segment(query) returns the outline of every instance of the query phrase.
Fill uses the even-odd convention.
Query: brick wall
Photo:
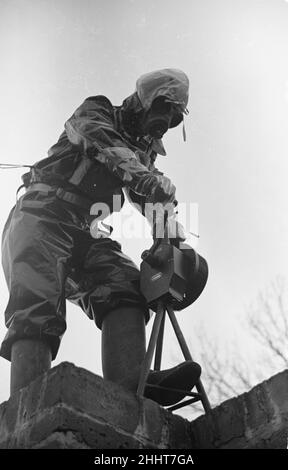
[[[37,379],[27,387],[14,394],[9,400],[0,405],[0,448],[48,448],[101,449],[158,448],[162,449],[171,448],[189,448],[191,444],[191,438],[189,432],[189,422],[164,410],[151,400],[145,399],[139,399],[133,394],[119,386],[72,364],[68,363],[62,363]]]
[[[285,370],[258,385],[248,392],[227,401],[215,408],[209,416],[202,416],[191,423],[192,448],[203,449],[215,448],[226,449],[269,449],[287,449],[288,435],[288,370]]]
[[[259,448],[287,448],[288,406],[288,370],[253,388],[250,392],[225,402],[215,409],[208,415],[201,416],[191,423],[181,417],[172,414],[148,399],[141,399],[117,385],[72,364],[65,362],[54,368],[14,395],[6,402],[0,405],[0,448],[5,449],[27,448],[120,449],[158,449]]]

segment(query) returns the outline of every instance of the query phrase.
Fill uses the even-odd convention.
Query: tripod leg
[[[137,393],[138,396],[143,396],[146,383],[147,379],[149,373],[154,351],[156,346],[156,343],[159,333],[163,316],[165,312],[162,301],[159,300],[157,308],[157,312],[154,321],[150,339],[146,354],[142,365]]]
[[[185,359],[193,361],[192,357],[184,337],[179,325],[172,307],[169,303],[166,307],[170,319],[177,338]],[[201,400],[205,411],[208,412],[211,408],[210,404],[201,380],[200,379],[196,385],[196,389],[201,396]]]
[[[154,369],[155,370],[159,371],[161,367],[161,360],[162,356],[163,344],[164,333],[165,323],[166,312],[164,309],[164,313],[162,319],[159,333],[157,341],[155,354]]]

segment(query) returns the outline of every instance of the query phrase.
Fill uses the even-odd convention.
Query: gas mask
[[[144,135],[148,135],[153,138],[157,139],[161,139],[164,134],[169,130],[167,129],[177,126],[183,119],[183,115],[175,105],[164,96],[160,96],[154,99],[150,108],[143,116],[141,122],[142,131]]]

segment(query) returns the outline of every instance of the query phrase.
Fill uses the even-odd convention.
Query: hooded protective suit
[[[137,82],[136,92],[126,99],[120,107],[113,106],[107,97],[99,95],[87,98],[65,124],[65,129],[58,141],[48,152],[48,157],[37,162],[30,173],[23,176],[26,192],[12,209],[4,228],[2,243],[2,262],[10,295],[5,314],[5,321],[8,331],[1,347],[0,354],[10,361],[12,344],[19,339],[38,338],[48,343],[52,352],[52,360],[56,357],[61,337],[66,330],[65,313],[65,298],[75,303],[100,327],[105,314],[119,306],[142,306],[147,322],[149,319],[149,311],[139,289],[139,272],[135,264],[121,252],[121,245],[109,238],[96,239],[91,236],[90,229],[91,218],[90,209],[95,202],[104,202],[114,211],[113,198],[118,201],[116,210],[120,210],[124,200],[123,191],[124,187],[133,203],[174,201],[175,192],[154,165],[157,154],[165,155],[162,141],[137,133],[137,127],[156,97],[164,96],[173,103],[178,111],[170,127],[177,125],[181,120],[188,101],[188,79],[183,72],[173,69],[167,69],[142,76]]]

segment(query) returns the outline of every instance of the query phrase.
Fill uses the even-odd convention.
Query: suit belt
[[[26,192],[31,191],[37,191],[44,192],[48,194],[50,192],[54,192],[57,197],[62,200],[69,203],[90,211],[91,206],[93,205],[93,201],[77,195],[60,187],[50,185],[45,183],[40,182],[38,183],[34,183],[30,184],[26,191]]]

